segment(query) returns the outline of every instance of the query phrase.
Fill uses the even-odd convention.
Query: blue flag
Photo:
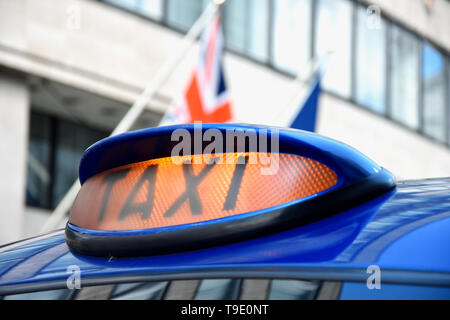
[[[315,132],[316,126],[317,113],[319,98],[321,91],[321,86],[320,82],[321,78],[319,75],[315,80],[314,88],[313,87],[309,96],[305,102],[299,113],[296,117],[292,123],[290,127],[293,128],[313,132]]]

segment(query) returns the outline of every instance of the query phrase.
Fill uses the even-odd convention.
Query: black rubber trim
[[[357,183],[330,192],[318,197],[280,209],[246,218],[238,219],[232,221],[168,232],[133,236],[101,236],[78,233],[66,226],[65,234],[67,243],[72,252],[83,255],[106,257],[133,257],[165,254],[217,246],[264,236],[301,226],[326,218],[349,209],[373,199],[395,188],[395,181],[391,173],[383,169],[377,173]]]

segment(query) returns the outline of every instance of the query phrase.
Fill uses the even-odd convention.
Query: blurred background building
[[[364,1],[342,0],[228,0],[222,7],[226,50],[225,71],[237,121],[242,122],[286,126],[296,111],[285,108],[301,86],[292,79],[306,76],[308,60],[332,50],[323,84],[325,92],[321,95],[317,131],[355,147],[402,179],[450,176],[450,57],[450,0],[378,0]],[[170,54],[177,49],[183,35],[199,16],[208,2],[204,0],[0,0],[0,201],[0,244],[38,233],[46,219],[76,178],[80,157],[88,146],[109,134]],[[165,111],[181,94],[197,58],[196,45],[152,100],[134,128],[157,126]]]

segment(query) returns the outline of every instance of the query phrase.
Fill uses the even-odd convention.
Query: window
[[[390,68],[390,103],[391,117],[396,120],[414,129],[419,128],[419,54],[420,46],[419,42],[414,36],[407,32],[396,26],[392,26],[391,33],[391,48],[390,53],[391,57]]]
[[[53,197],[52,207],[56,207],[57,205],[68,190],[78,178],[78,166],[84,151],[91,145],[106,136],[106,134],[93,129],[69,122],[61,120],[56,120],[56,133],[54,159]]]
[[[167,0],[167,10],[166,14],[167,22],[170,26],[174,27],[183,31],[188,31],[200,16],[203,11],[206,7],[209,1],[205,0],[192,1],[192,0],[187,1],[185,0]]]
[[[313,300],[321,283],[312,281],[288,280],[272,280],[268,298],[270,300]]]
[[[55,290],[50,290],[34,292],[25,293],[9,295],[2,298],[5,300],[68,300],[73,299],[75,293],[77,292],[67,289],[57,289]]]
[[[366,8],[360,7],[357,14],[356,42],[355,91],[355,100],[359,103],[368,108],[379,113],[385,113],[386,89],[386,24],[384,20],[380,20],[378,24],[370,24],[368,18]]]
[[[78,177],[78,164],[85,149],[97,141],[105,137],[107,134],[84,126],[43,114],[32,111],[30,118],[29,142],[26,193],[26,204],[30,206],[51,209],[55,207],[74,182]]]
[[[397,284],[381,283],[381,289],[368,290],[366,282],[346,282],[342,285],[342,289],[340,299],[345,300],[425,300],[446,300],[450,299],[450,287],[430,286],[413,285]]]
[[[116,285],[109,299],[114,300],[160,300],[164,293],[168,284],[167,282],[149,282],[145,283],[140,283],[122,284]]]
[[[423,129],[424,133],[440,141],[445,142],[447,133],[446,130],[446,97],[444,60],[442,55],[434,48],[428,44],[424,44],[422,52],[422,75],[423,97]]]
[[[27,300],[67,300],[71,299],[82,300],[90,299],[111,300],[281,300],[310,300],[319,298],[326,299],[336,299],[339,294],[341,285],[337,282],[306,280],[260,279],[226,279],[182,280],[149,282],[127,283],[86,287],[79,290],[60,289],[17,294],[4,296],[3,299],[10,300],[22,299]],[[334,286],[336,290],[331,290],[330,283]]]
[[[230,49],[247,55],[261,61],[267,61],[268,55],[269,0],[228,0],[224,5],[224,22],[225,44]]]
[[[202,280],[198,287],[196,294],[194,299],[199,300],[234,300],[239,298],[239,292],[241,283],[241,279],[211,279],[209,280]]]
[[[274,2],[273,32],[273,61],[274,65],[282,70],[295,74],[299,72],[302,77],[308,76],[301,68],[307,65],[310,60],[311,15],[311,8],[312,4],[311,0],[278,0]]]
[[[156,20],[161,20],[163,13],[163,4],[162,0],[104,0],[104,1],[115,5],[138,13],[152,18]]]
[[[352,57],[351,53],[352,37],[352,21],[353,5],[351,1],[337,0],[317,0],[317,9],[315,23],[316,36],[315,43],[315,55],[321,57],[325,55],[332,50],[333,52],[327,64],[326,72],[324,78],[323,85],[325,89],[338,94],[344,97],[350,97],[351,89],[351,61]]]
[[[30,116],[29,141],[28,146],[27,176],[26,193],[26,203],[31,206],[45,208],[49,208],[51,199],[50,198],[50,159],[51,133],[50,118],[42,115],[38,114],[32,112]]]

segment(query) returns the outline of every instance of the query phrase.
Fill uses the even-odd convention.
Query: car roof
[[[25,288],[58,287],[67,280],[67,268],[74,265],[80,269],[83,284],[119,282],[144,279],[172,279],[226,277],[283,277],[360,280],[367,278],[366,267],[373,265],[379,266],[384,272],[384,278],[394,282],[433,282],[450,285],[450,252],[448,246],[450,236],[450,178],[399,182],[396,189],[388,194],[347,211],[311,224],[260,238],[199,250],[156,256],[128,258],[103,258],[83,256],[72,253],[66,244],[63,230],[9,245],[0,248],[0,293],[19,291]]]

